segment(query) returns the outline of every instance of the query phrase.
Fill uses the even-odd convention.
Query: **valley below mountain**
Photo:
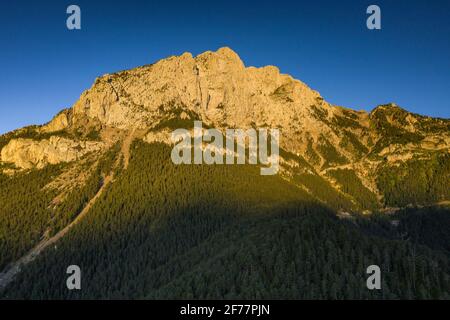
[[[450,120],[414,114],[393,103],[379,105],[370,112],[353,110],[326,102],[318,92],[274,67],[246,67],[237,54],[228,47],[194,56],[189,53],[164,59],[152,64],[99,77],[72,107],[63,110],[47,124],[25,127],[0,136],[0,297],[6,299],[338,299],[450,299]],[[202,121],[205,128],[227,129],[276,128],[280,133],[280,171],[274,176],[260,176],[260,165],[175,165],[171,160],[171,131],[182,128],[192,131],[195,121]],[[65,269],[74,263],[83,271],[83,290],[67,290]],[[366,286],[366,267],[379,265],[383,273],[381,290],[368,290]]]

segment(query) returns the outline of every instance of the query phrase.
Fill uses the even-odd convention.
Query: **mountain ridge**
[[[104,153],[116,143],[123,140],[132,131],[138,131],[136,138],[149,142],[159,141],[170,144],[170,130],[186,126],[194,120],[201,120],[208,126],[220,129],[268,127],[281,129],[281,149],[300,158],[292,161],[282,156],[282,173],[292,180],[295,175],[309,173],[306,167],[296,163],[299,159],[313,168],[313,174],[325,180],[339,192],[343,189],[336,176],[357,175],[345,178],[360,183],[377,198],[378,206],[388,205],[378,179],[382,170],[389,169],[415,160],[428,161],[438,154],[445,158],[450,152],[450,120],[423,116],[409,112],[393,103],[376,106],[371,112],[354,110],[329,104],[315,91],[302,82],[280,72],[277,67],[269,66],[259,68],[246,67],[238,55],[227,46],[214,52],[208,51],[194,57],[189,53],[162,59],[153,64],[98,77],[90,89],[83,92],[77,102],[71,108],[60,111],[48,124],[27,128],[2,136],[3,140],[0,144],[3,172],[11,174],[24,169],[41,168],[48,164],[55,164],[74,161],[92,153]],[[354,196],[343,193],[351,201],[355,201]],[[444,196],[438,200],[447,200]]]

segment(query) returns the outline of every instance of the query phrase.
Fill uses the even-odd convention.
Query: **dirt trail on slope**
[[[0,273],[0,292],[4,290],[14,279],[17,274],[21,272],[21,267],[31,262],[45,249],[54,244],[65,235],[74,226],[87,214],[94,204],[103,193],[107,187],[113,180],[113,169],[109,175],[104,178],[102,185],[96,194],[87,204],[72,222],[53,236],[47,239],[44,239],[33,248],[26,254],[18,260],[10,265],[3,273]],[[130,148],[131,144],[136,137],[141,135],[133,131],[124,138],[122,143],[121,152],[124,161],[123,165],[125,170],[128,167],[130,155]],[[120,162],[120,156],[113,167],[116,168]]]
[[[32,249],[24,256],[14,263],[12,265],[9,269],[0,275],[0,291],[4,289],[14,278],[21,270],[21,266],[25,265],[31,262],[45,249],[50,246],[54,244],[60,239],[75,225],[86,215],[92,206],[101,195],[106,188],[112,180],[112,175],[105,178],[102,186],[97,193],[88,203],[76,218],[68,225],[53,236],[53,237],[43,240]]]
[[[122,144],[121,151],[124,161],[124,169],[127,169],[129,163],[130,155],[130,148],[131,144],[134,139],[135,135],[135,132],[134,129],[131,133],[126,136]]]
[[[124,139],[121,149],[121,153],[123,157],[124,161],[124,169],[128,169],[127,168],[129,164],[130,154],[130,150],[132,142],[136,139],[142,139],[145,135],[148,132],[145,130],[141,130],[135,129],[129,133]]]

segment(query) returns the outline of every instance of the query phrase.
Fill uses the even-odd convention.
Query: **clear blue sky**
[[[391,0],[387,1],[360,1],[356,0],[316,1],[213,0],[203,1],[102,1],[66,0],[28,1],[13,0],[0,2],[0,134],[30,124],[40,124],[48,121],[61,109],[72,105],[83,91],[90,87],[96,77],[103,74],[154,62],[164,57],[189,51],[195,54],[225,46],[233,48],[247,65],[261,66],[271,64],[305,82],[331,103],[358,109],[370,110],[378,104],[394,102],[413,112],[446,118],[450,117],[450,0],[418,1]],[[82,13],[82,31],[69,31],[66,27],[66,7],[71,4],[80,5]],[[371,31],[366,28],[366,7],[371,4],[380,5],[382,13],[382,31]]]

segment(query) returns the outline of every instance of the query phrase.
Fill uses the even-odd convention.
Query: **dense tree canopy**
[[[121,173],[96,202],[87,216],[59,242],[57,248],[50,248],[24,269],[13,283],[2,293],[4,298],[151,298],[210,298],[345,299],[450,298],[450,259],[447,238],[450,212],[442,208],[428,215],[429,208],[417,209],[412,216],[402,212],[394,216],[357,217],[349,219],[338,219],[330,207],[314,199],[306,192],[278,176],[261,176],[257,167],[246,165],[239,166],[175,165],[169,160],[170,150],[167,145],[136,142],[131,146],[132,154],[129,167]],[[73,263],[82,268],[82,291],[69,291],[66,287],[66,268]],[[366,268],[373,263],[382,268],[382,290],[369,291],[366,287]],[[347,201],[327,192],[328,185],[310,180],[310,186],[322,191],[327,199],[332,196],[338,201]],[[355,189],[358,185],[350,175],[336,176],[339,181],[349,180]],[[439,231],[437,240],[429,236],[437,226]],[[439,226],[427,219],[439,216]],[[111,169],[111,165],[102,165],[105,169]],[[393,224],[394,220],[400,221],[397,227]]]

